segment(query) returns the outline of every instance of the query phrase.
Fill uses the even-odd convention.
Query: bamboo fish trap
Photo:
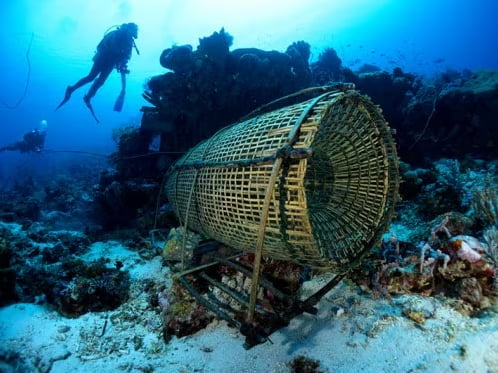
[[[183,225],[194,231],[204,234],[234,248],[277,259],[294,262],[302,265],[344,272],[357,262],[380,238],[392,216],[399,183],[397,154],[391,132],[379,109],[369,98],[358,93],[351,84],[330,87],[319,87],[292,95],[294,100],[302,93],[315,93],[313,98],[268,112],[256,112],[248,118],[223,129],[207,140],[193,148],[173,165],[167,179],[166,190],[170,203]]]

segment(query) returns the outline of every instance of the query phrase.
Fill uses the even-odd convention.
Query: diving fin
[[[113,110],[117,112],[121,112],[124,104],[125,92],[126,91],[122,90],[119,95],[115,102]]]
[[[122,87],[119,95],[115,102],[113,110],[117,112],[121,112],[122,108],[123,108],[125,95],[126,87],[126,74],[125,72],[121,72],[121,85]]]
[[[99,119],[96,116],[93,108],[91,104],[90,99],[89,97],[85,95],[84,98],[83,98],[86,105],[90,111],[93,117],[96,121],[98,123],[100,123]]]
[[[73,90],[74,89],[70,86],[69,85],[66,89],[64,98],[56,108],[55,110],[57,110],[70,100]]]

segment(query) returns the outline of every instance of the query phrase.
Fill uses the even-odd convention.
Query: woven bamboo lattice
[[[256,116],[223,129],[209,139],[197,145],[173,165],[166,184],[168,198],[181,222],[189,228],[238,249],[251,252],[255,252],[260,232],[264,233],[263,255],[269,257],[315,267],[343,271],[355,262],[378,241],[391,219],[399,185],[397,154],[390,130],[379,109],[368,98],[351,89],[328,91],[312,99]]]

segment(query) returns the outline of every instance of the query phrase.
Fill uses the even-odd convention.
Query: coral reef
[[[399,191],[403,200],[412,202],[417,214],[425,220],[430,220],[449,211],[465,213],[472,207],[474,216],[485,224],[484,220],[493,220],[493,216],[485,217],[493,214],[492,195],[497,193],[493,189],[492,175],[495,167],[491,163],[484,169],[482,161],[460,161],[456,159],[444,159],[434,160],[430,168],[420,168],[412,169],[408,163],[401,163],[400,171],[403,181]],[[480,194],[483,198],[478,198]]]
[[[141,228],[140,220],[147,219],[149,222],[154,220],[154,208],[158,194],[159,183],[141,178],[130,179],[121,181],[116,180],[115,178],[120,178],[118,174],[112,173],[102,178],[101,182],[95,192],[94,216],[105,231],[129,228],[133,227],[138,229]],[[151,224],[147,224],[147,229],[151,228]],[[140,233],[144,234],[143,229]]]
[[[360,273],[356,272],[352,277],[362,285],[365,289],[369,289],[390,299],[392,294],[416,293],[426,295],[444,295],[465,302],[458,307],[463,311],[474,315],[481,310],[491,305],[491,299],[495,294],[493,280],[496,270],[493,264],[476,255],[476,251],[469,249],[455,249],[453,245],[445,245],[442,250],[434,250],[429,247],[423,247],[424,257],[413,252],[407,252],[404,257],[400,255],[397,261],[389,262],[375,258],[366,260]],[[366,277],[365,266],[371,266],[376,269],[370,270],[370,278]],[[466,250],[465,254],[457,256],[454,250]],[[400,243],[400,246],[406,246],[406,243]]]
[[[171,261],[191,260],[193,255],[194,249],[198,247],[200,240],[200,236],[187,230],[187,237],[184,239],[185,230],[182,226],[177,228],[172,228],[169,232],[161,254],[164,259]],[[183,248],[184,240],[185,239],[185,251],[183,254]]]
[[[310,46],[306,42],[300,41],[289,46],[285,53],[248,48],[229,51],[233,38],[223,29],[199,40],[199,45],[195,50],[189,45],[174,46],[163,51],[160,59],[161,65],[171,71],[159,76],[151,77],[144,98],[153,106],[142,108],[144,113],[141,126],[143,130],[161,135],[161,149],[171,151],[184,151],[198,142],[210,136],[218,129],[238,120],[242,116],[261,105],[309,85],[311,81],[311,71],[309,66]]]
[[[322,52],[321,52],[316,62],[311,63],[311,68],[313,80],[313,84],[318,86],[330,84],[331,82],[344,81],[342,69],[342,61],[333,48],[327,48]]]
[[[112,263],[103,258],[87,263],[77,257],[88,251],[89,239],[82,233],[70,231],[51,231],[35,226],[26,231],[22,230],[18,226],[2,224],[0,228],[0,237],[5,237],[0,240],[2,259],[0,269],[2,288],[0,303],[4,304],[16,301],[42,303],[47,302],[53,305],[57,311],[66,316],[75,317],[91,311],[100,311],[114,309],[127,299],[130,282],[128,272],[121,269],[122,265],[118,262]]]
[[[357,89],[371,97],[372,101],[379,105],[382,108],[383,114],[391,127],[397,130],[396,140],[400,143],[401,139],[405,139],[408,134],[401,131],[400,125],[407,116],[403,111],[420,89],[420,80],[413,74],[403,72],[400,68],[396,68],[392,72],[380,71],[366,72],[357,74],[345,69],[343,73],[345,81],[354,83]],[[406,157],[404,152],[408,150],[403,144],[399,148],[399,154],[401,159],[409,162],[412,159]]]
[[[3,229],[0,229],[0,299],[0,306],[7,304],[12,303],[18,299],[15,288],[16,282],[16,272],[11,263],[12,256],[14,255],[13,251],[8,240],[3,233]]]
[[[186,335],[190,335],[202,329],[206,326],[214,319],[214,315],[209,312],[203,307],[177,282],[173,282],[173,286],[158,295],[158,302],[162,311],[162,315],[164,328],[164,337],[167,342],[173,336],[181,337]]]
[[[96,312],[110,310],[114,309],[127,300],[130,283],[128,272],[120,270],[121,265],[117,262],[113,268],[108,267],[106,260],[102,259],[89,263],[85,263],[80,260],[68,260],[60,264],[61,275],[45,279],[47,286],[52,288],[51,292],[47,294],[47,300],[55,305],[56,310],[65,316],[70,317],[76,317],[88,312]]]
[[[453,160],[445,160],[437,164],[431,177],[436,188],[425,185],[414,194],[416,210],[426,218],[444,209],[458,208],[461,212],[448,212],[437,216],[428,223],[418,222],[418,229],[411,229],[408,235],[400,230],[398,234],[392,233],[384,238],[381,245],[362,265],[353,276],[364,287],[389,298],[392,294],[417,293],[428,295],[443,295],[455,299],[457,308],[466,313],[475,314],[490,306],[497,293],[496,280],[497,270],[494,247],[493,227],[496,222],[493,210],[496,195],[492,191],[495,186],[488,170],[469,170],[461,172],[459,163]],[[401,223],[401,228],[408,226],[407,220],[413,220],[413,204],[407,203],[398,208],[398,218]],[[427,173],[405,169],[404,173],[424,177]],[[475,235],[481,233],[488,245],[483,244]],[[399,234],[406,236],[406,242],[398,238]],[[434,200],[438,196],[437,202],[427,203],[428,199]],[[414,176],[409,182],[419,183]],[[482,227],[492,225],[482,232]],[[433,206],[430,211],[425,206]],[[410,197],[414,190],[410,188]],[[418,242],[416,245],[409,242]]]
[[[461,159],[468,156],[489,160],[496,159],[498,155],[496,144],[498,133],[494,124],[498,113],[495,105],[498,95],[495,84],[496,74],[481,71],[470,74],[469,72],[455,73],[450,77],[443,75],[431,85],[417,91],[404,111],[404,116],[401,121],[396,121],[396,128],[403,134],[398,141],[401,147],[409,151],[401,153],[402,158],[406,161],[420,164],[424,158],[439,158],[443,157]]]
[[[0,193],[0,221],[11,222],[21,223],[26,228],[41,221],[52,229],[57,230],[95,230],[95,223],[91,214],[93,207],[93,184],[98,181],[99,174],[104,164],[101,159],[88,161],[84,163],[73,158],[64,159],[53,162],[58,166],[53,170],[46,166],[47,169],[39,170],[42,175],[27,175],[19,170],[19,175],[12,175],[14,183],[4,185]]]
[[[0,201],[0,218],[6,222],[15,222],[22,221],[29,225],[29,221],[34,221],[40,218],[41,210],[41,200],[35,197],[35,191],[38,189],[33,178],[29,177],[25,181],[20,183],[16,182],[11,189],[3,190],[0,192],[1,196]]]

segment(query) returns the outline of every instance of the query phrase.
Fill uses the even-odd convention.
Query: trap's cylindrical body
[[[391,219],[399,185],[398,164],[394,141],[379,108],[366,97],[353,90],[327,92],[313,99],[272,111],[226,127],[207,140],[193,148],[173,166],[167,180],[166,189],[169,200],[180,221],[190,229],[204,234],[237,249],[254,252],[259,232],[264,229],[263,255],[304,265],[342,271],[359,258],[377,242]],[[268,193],[270,200],[267,219],[262,219],[263,203]],[[272,171],[278,173],[274,185],[270,183]],[[279,157],[282,163],[275,169]]]

